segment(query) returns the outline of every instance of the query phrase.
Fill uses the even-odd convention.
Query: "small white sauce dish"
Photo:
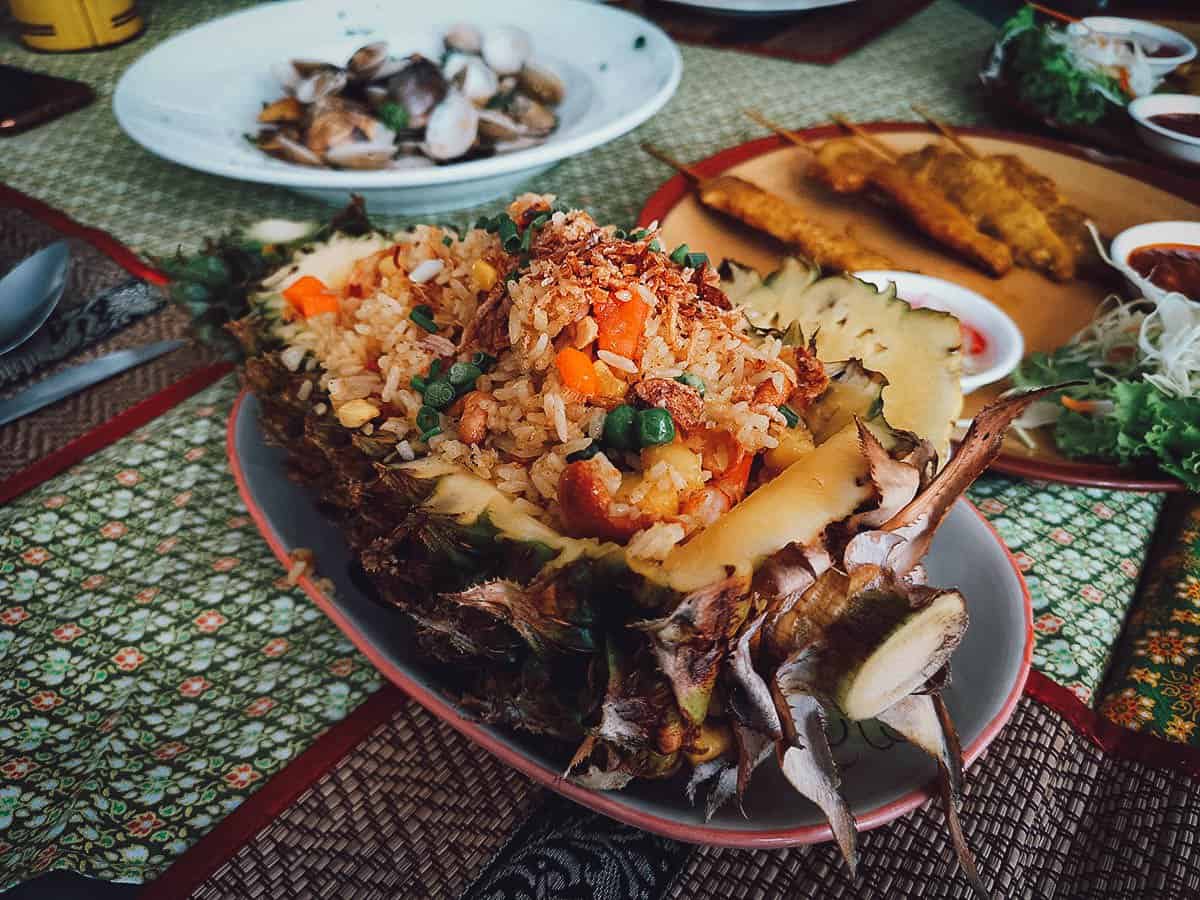
[[[1139,296],[1157,300],[1164,294],[1164,290],[1141,276],[1130,266],[1129,257],[1139,248],[1162,244],[1172,244],[1200,246],[1200,221],[1161,221],[1141,224],[1124,230],[1114,237],[1110,246],[1110,260],[1124,275],[1132,290]]]
[[[965,326],[981,335],[985,342],[985,348],[978,354],[970,354],[970,334],[964,328],[964,369],[962,377],[962,391],[966,394],[1003,378],[1015,368],[1024,355],[1024,339],[1015,322],[997,306],[979,293],[944,279],[910,272],[887,270],[855,271],[854,276],[883,290],[888,283],[895,283],[897,296],[915,307],[925,307],[951,313]]]
[[[1181,51],[1170,56],[1152,57],[1147,54],[1146,61],[1152,73],[1161,79],[1180,66],[1194,59],[1197,54],[1197,46],[1184,35],[1169,28],[1139,19],[1121,17],[1095,16],[1083,18],[1080,23],[1096,32],[1108,35],[1138,39],[1144,53],[1162,45],[1177,48]]]
[[[1200,96],[1185,94],[1151,94],[1132,101],[1127,108],[1134,121],[1139,138],[1149,147],[1170,158],[1200,166],[1200,138],[1177,132],[1150,120],[1152,116],[1167,114],[1200,114]]]

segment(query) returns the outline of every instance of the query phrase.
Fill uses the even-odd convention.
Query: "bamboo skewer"
[[[877,138],[843,116],[834,113],[831,118],[834,122],[846,129],[863,143],[884,158],[893,163],[898,161],[897,155],[885,144]]]
[[[695,183],[705,182],[706,177],[693,167],[682,162],[649,142],[643,142],[640,147],[648,154],[669,166]]]
[[[756,109],[744,109],[744,114],[757,123],[778,135],[794,145],[803,149],[811,155],[814,151],[800,135],[784,126],[769,119]]]
[[[933,115],[923,107],[913,103],[910,108],[932,126],[966,156],[972,159],[977,159],[981,158],[977,151],[969,145],[947,124]]]

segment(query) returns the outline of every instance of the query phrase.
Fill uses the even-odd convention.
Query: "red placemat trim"
[[[147,263],[107,232],[81,224],[64,213],[40,201],[4,184],[0,184],[0,204],[20,209],[66,236],[79,238],[93,245],[135,276],[159,286],[166,285],[169,281],[166,275]]]
[[[292,804],[298,797],[381,724],[388,720],[407,698],[400,689],[391,684],[385,684],[345,718],[331,727],[310,746],[189,849],[138,895],[139,900],[178,900],[187,896],[210,876],[266,825]]]
[[[1133,731],[1113,723],[1086,705],[1070,690],[1058,684],[1042,673],[1031,670],[1025,688],[1025,694],[1056,712],[1106,754],[1120,757],[1155,768],[1171,769],[1200,780],[1200,747],[1170,742],[1151,734]]]
[[[214,382],[232,370],[233,363],[218,363],[198,369],[165,389],[149,397],[28,467],[0,482],[0,504],[4,504],[164,413],[176,405]]]

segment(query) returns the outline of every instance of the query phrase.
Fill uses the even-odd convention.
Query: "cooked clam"
[[[518,73],[530,57],[532,50],[531,41],[527,33],[518,28],[510,26],[499,26],[488,29],[483,35],[481,51],[483,60],[500,76]]]
[[[386,143],[347,143],[332,147],[324,154],[325,160],[329,163],[340,168],[371,170],[391,167],[396,148],[391,142]]]
[[[388,44],[383,41],[378,41],[363,46],[353,53],[347,63],[346,69],[357,80],[369,81],[377,77],[379,71],[388,60]]]
[[[563,101],[565,94],[565,86],[561,78],[550,70],[533,62],[527,61],[522,68],[518,76],[518,84],[527,93],[535,99],[546,105],[557,105]]]
[[[325,97],[337,94],[348,84],[349,79],[345,71],[332,67],[327,69],[323,69],[309,76],[303,78],[295,85],[293,90],[295,98],[300,102],[306,104],[311,104]]]
[[[265,103],[258,116],[260,128],[253,140],[261,150],[277,158],[306,165],[353,169],[417,168],[461,158],[475,158],[537,145],[559,124],[554,109],[565,97],[565,84],[554,71],[531,60],[531,37],[518,27],[502,26],[483,28],[463,22],[449,27],[443,36],[445,51],[437,61],[416,53],[406,57],[390,56],[388,43],[381,40],[362,45],[349,56],[344,67],[316,59],[291,59],[272,66],[271,70],[285,94]]]
[[[518,93],[513,97],[509,107],[509,114],[526,129],[530,135],[544,136],[552,132],[558,123],[557,116],[547,107],[528,96]]]
[[[468,99],[480,106],[485,105],[499,90],[499,79],[495,72],[479,57],[458,53],[452,53],[443,66],[443,73],[447,79],[453,82]]]
[[[419,54],[415,54],[410,57],[405,67],[391,77],[387,83],[388,95],[407,112],[410,126],[420,127],[426,124],[432,111],[447,96],[448,86],[446,78],[436,64]]]
[[[394,139],[394,133],[364,110],[343,103],[334,104],[321,104],[313,113],[307,127],[305,142],[309,149],[319,155],[325,155],[334,147],[350,144],[391,144]]]
[[[449,160],[463,155],[472,147],[478,134],[479,120],[479,111],[467,98],[453,89],[433,111],[426,126],[422,150],[431,158],[437,160]]]
[[[448,29],[444,38],[444,44],[448,50],[474,54],[478,54],[481,50],[483,38],[480,30],[476,27],[467,23],[457,23]]]
[[[478,132],[480,137],[496,144],[517,140],[526,137],[528,132],[521,124],[505,113],[499,110],[485,108],[478,111]]]

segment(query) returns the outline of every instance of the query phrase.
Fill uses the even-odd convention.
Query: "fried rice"
[[[554,209],[554,197],[526,194],[510,204],[507,228],[474,228],[461,235],[434,224],[367,243],[342,280],[325,286],[336,298],[336,310],[304,317],[283,298],[305,273],[303,259],[265,281],[264,292],[283,313],[274,334],[283,343],[279,358],[289,370],[313,373],[301,399],[324,405],[348,429],[396,437],[395,454],[401,460],[430,456],[460,466],[495,485],[524,511],[567,533],[621,541],[632,555],[658,559],[755,487],[763,454],[796,439],[796,416],[827,384],[820,365],[803,346],[789,345],[780,334],[758,332],[720,290],[718,273],[701,256],[665,253],[655,226],[626,235],[611,226],[599,226],[586,212]],[[605,419],[619,406],[665,409],[672,419],[674,452],[616,446],[605,440]],[[432,411],[424,391],[456,364],[479,363],[473,384],[458,385],[452,402]],[[582,382],[567,376],[564,361],[574,351],[587,361]],[[629,321],[641,328],[632,335],[620,330]]]

